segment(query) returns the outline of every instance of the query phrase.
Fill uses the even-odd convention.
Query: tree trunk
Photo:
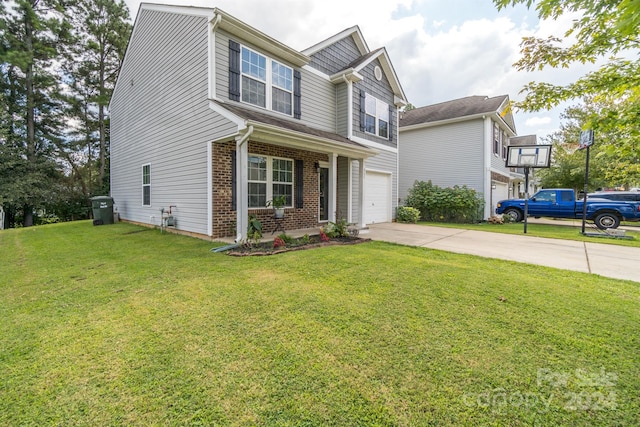
[[[35,99],[33,79],[33,58],[26,67],[25,77],[26,97],[26,125],[27,129],[26,140],[26,151],[27,159],[30,163],[34,163],[36,159],[35,128]],[[27,51],[33,53],[33,31],[31,19],[29,17],[25,17],[25,42],[27,49]]]
[[[23,207],[23,225],[24,227],[28,227],[33,226],[33,210],[31,206],[27,205],[26,205],[24,206]]]
[[[106,168],[106,139],[105,116],[105,108],[103,103],[103,99],[105,92],[106,79],[105,74],[105,62],[104,53],[105,49],[101,41],[100,52],[101,51],[99,69],[99,99],[100,99],[98,107],[98,120],[100,144],[100,160],[99,179],[101,190],[101,192],[104,185],[105,172]]]

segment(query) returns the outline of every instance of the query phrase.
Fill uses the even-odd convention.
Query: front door
[[[328,207],[329,199],[329,169],[325,167],[320,167],[319,180],[319,221],[328,221],[329,217],[329,211]]]

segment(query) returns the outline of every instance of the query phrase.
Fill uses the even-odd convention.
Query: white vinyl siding
[[[122,219],[151,224],[159,224],[160,209],[174,205],[179,229],[202,234],[207,234],[207,186],[208,146],[218,131],[228,134],[231,127],[227,121],[215,115],[208,105],[208,23],[206,18],[143,9],[140,12],[119,78],[117,90],[111,102],[111,194]],[[152,164],[152,186],[151,209],[143,207],[141,201],[141,164]]]
[[[465,185],[479,192],[484,194],[483,171],[484,125],[482,119],[464,122],[413,130],[402,131],[400,136],[401,144],[399,155],[399,168],[401,174],[399,188],[400,196],[404,201],[408,191],[413,185],[416,180],[425,181],[431,180],[433,184],[443,187],[449,187]]]

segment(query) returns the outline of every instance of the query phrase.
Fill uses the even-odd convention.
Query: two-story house
[[[409,190],[416,181],[429,181],[441,187],[466,186],[479,192],[484,198],[484,218],[490,218],[498,201],[512,197],[513,187],[510,182],[515,178],[519,178],[518,174],[505,166],[509,140],[516,135],[515,123],[510,107],[509,96],[503,95],[494,97],[472,96],[418,108],[402,113],[400,117],[400,136],[402,144],[399,156],[400,174],[399,192],[401,199],[405,198]]]
[[[370,51],[357,25],[299,52],[217,8],[184,7],[142,3],[140,7],[111,103],[111,194],[122,220],[159,225],[162,209],[172,209],[177,229],[214,238],[228,236],[244,239],[250,214],[260,219],[266,232],[276,226],[269,203],[275,196],[286,196],[284,227],[288,230],[315,227],[339,217],[363,227],[367,223],[391,221],[397,204],[398,168],[398,109],[407,101],[385,48]]]

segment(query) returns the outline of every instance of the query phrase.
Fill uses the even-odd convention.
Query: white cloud
[[[536,116],[534,117],[529,118],[525,121],[525,125],[530,127],[539,126],[544,124],[548,124],[552,121],[550,117],[540,117]]]

